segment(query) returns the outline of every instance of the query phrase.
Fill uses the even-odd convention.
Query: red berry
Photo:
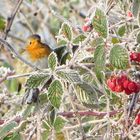
[[[133,61],[140,61],[140,58],[139,53],[133,52],[130,54],[130,60]]]
[[[130,81],[129,80],[125,80],[123,83],[123,86],[126,90],[128,87],[128,83],[130,83]]]
[[[84,25],[83,24],[82,29],[85,33],[86,32],[88,28],[88,26]]]
[[[128,85],[128,89],[133,92],[135,92],[137,89],[137,84],[134,82],[129,82]]]
[[[139,63],[140,61],[140,53],[136,54],[138,55],[137,60]]]
[[[138,126],[140,123],[140,113],[138,114],[137,115],[135,121],[135,122]]]
[[[121,77],[122,81],[123,82],[128,79],[126,75],[122,75]]]
[[[121,75],[120,77],[116,78],[116,84],[121,85],[123,88],[123,84],[126,79],[127,81],[127,76],[125,75]]]
[[[109,83],[108,87],[113,91],[115,91],[115,85],[112,81],[111,83]]]
[[[136,83],[137,87],[135,91],[135,93],[138,93],[140,90],[140,83]]]
[[[91,29],[90,25],[83,25],[82,28],[83,32],[87,32],[91,31]]]
[[[118,85],[122,85],[122,81],[121,77],[118,77],[116,80],[116,84]]]
[[[132,90],[131,92],[127,87],[125,90],[125,94],[129,95],[132,94]]]
[[[118,77],[113,77],[112,76],[111,81],[116,84],[117,78]]]
[[[120,85],[116,85],[115,90],[117,92],[122,92],[123,91],[123,87]]]
[[[133,15],[131,11],[128,11],[127,14],[128,17],[132,17]]]

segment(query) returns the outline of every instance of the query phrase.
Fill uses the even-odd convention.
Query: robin
[[[27,38],[27,42],[26,46],[22,51],[22,56],[31,63],[38,67],[39,68],[47,68],[48,62],[47,64],[48,57],[53,50],[46,44],[41,42],[41,37],[39,35],[35,34],[32,35]]]
[[[42,68],[47,68],[48,66],[48,57],[53,50],[56,53],[58,60],[60,64],[64,63],[66,62],[62,59],[65,58],[66,58],[67,54],[69,54],[69,52],[66,52],[66,46],[62,46],[54,49],[50,48],[48,44],[42,43],[41,38],[38,34],[34,34],[32,35],[27,38],[27,42],[26,46],[22,51],[22,56],[31,63],[38,67],[39,68],[44,69]]]

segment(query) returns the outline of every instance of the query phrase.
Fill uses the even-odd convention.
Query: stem
[[[3,36],[4,40],[6,40],[11,27],[15,17],[23,1],[24,0],[19,0],[16,6],[15,7],[13,12],[9,18],[8,16],[7,23],[7,28],[6,26],[4,33],[5,31],[4,38]]]
[[[123,111],[121,108],[120,110],[110,111],[109,113],[107,112],[103,112],[91,111],[84,111],[70,112],[61,112],[57,114],[60,115],[64,117],[71,118],[71,117],[75,117],[75,115],[84,116],[90,116],[103,117],[107,115],[107,113],[109,114],[109,116],[113,116],[117,114],[122,112]]]

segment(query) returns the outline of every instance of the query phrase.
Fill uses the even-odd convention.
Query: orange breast
[[[30,57],[32,61],[36,61],[47,56],[48,57],[51,52],[51,50],[47,45],[40,43],[42,42],[35,41],[33,42],[29,45],[26,47],[26,51],[28,52],[29,56]]]

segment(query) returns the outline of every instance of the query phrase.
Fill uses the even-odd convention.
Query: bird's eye
[[[31,45],[32,43],[33,42],[28,43]]]

